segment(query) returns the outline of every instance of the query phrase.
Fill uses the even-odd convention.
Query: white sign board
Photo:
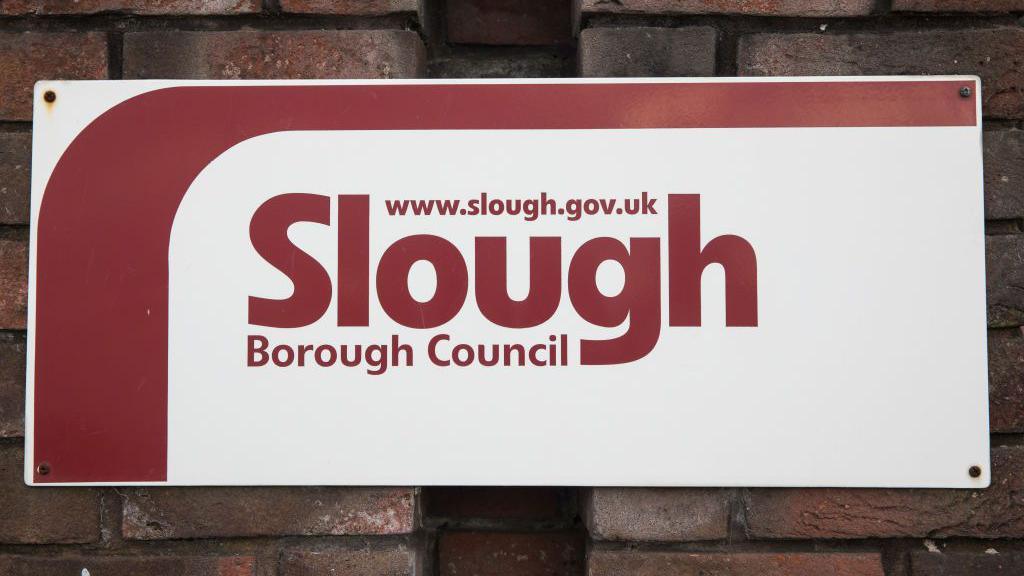
[[[520,81],[44,82],[37,85],[34,122],[26,481],[33,484],[310,485],[605,485],[979,487],[989,483],[986,336],[979,82],[974,76],[913,78],[669,79]]]

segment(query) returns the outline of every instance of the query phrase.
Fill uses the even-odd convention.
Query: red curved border
[[[61,157],[47,184],[38,219],[35,285],[34,464],[49,463],[49,475],[34,474],[35,482],[123,482],[166,481],[167,474],[168,254],[170,228],[181,200],[197,174],[223,151],[248,138],[277,131],[313,130],[476,129],[586,129],[736,127],[975,126],[975,88],[970,98],[961,98],[957,81],[859,82],[695,83],[209,86],[164,88],[138,96],[113,107],[82,131]]]

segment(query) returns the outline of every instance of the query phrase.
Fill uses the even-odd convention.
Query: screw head
[[[972,93],[972,92],[971,88],[967,86],[964,86],[959,89],[959,95],[964,98],[969,97]]]
[[[44,100],[48,103],[53,103],[56,99],[56,93],[52,90],[47,90],[43,96]]]
[[[45,476],[49,474],[51,470],[49,463],[45,462],[41,462],[37,467],[37,473],[41,476]]]
[[[978,478],[981,476],[982,472],[981,468],[976,465],[970,467],[968,471],[970,478]]]

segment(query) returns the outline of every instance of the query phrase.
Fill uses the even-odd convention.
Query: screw
[[[981,467],[975,465],[970,467],[968,472],[970,477],[975,478],[979,478],[982,473]]]
[[[44,476],[48,475],[51,469],[49,464],[46,462],[41,462],[37,467],[37,471],[39,475]]]
[[[964,86],[959,89],[959,94],[960,96],[965,98],[969,97],[972,93],[971,88],[967,86]]]
[[[56,93],[51,90],[47,90],[43,96],[44,100],[48,103],[53,103],[56,99]]]

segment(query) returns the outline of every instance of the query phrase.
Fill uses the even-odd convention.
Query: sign
[[[916,78],[673,79],[516,81],[42,82],[35,87],[26,479],[31,484],[313,485],[635,485],[977,487],[989,484],[985,294],[979,81],[975,77]]]

